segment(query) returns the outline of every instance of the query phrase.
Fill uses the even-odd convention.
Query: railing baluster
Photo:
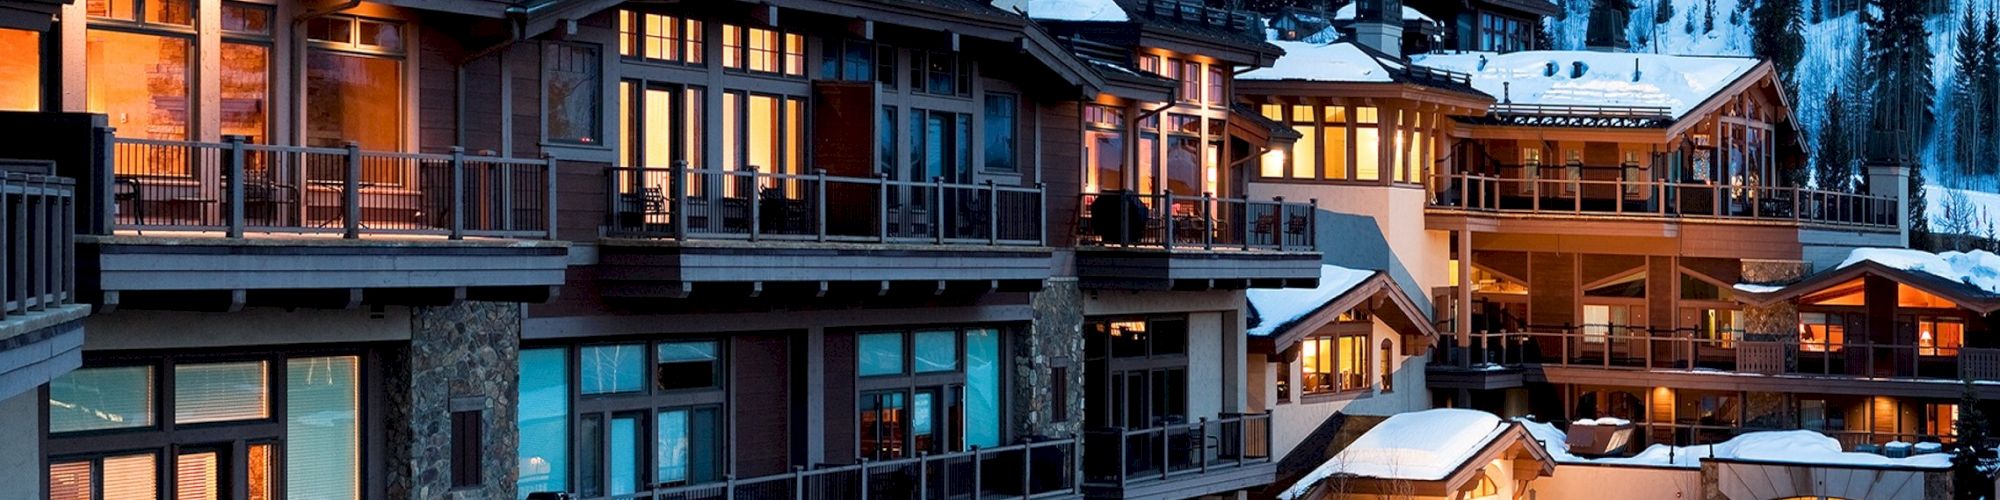
[[[557,160],[555,156],[545,152],[544,156],[545,198],[542,204],[546,220],[545,233],[545,239],[553,240],[558,238],[557,228],[558,222],[557,188]],[[608,194],[616,191],[607,191]]]
[[[826,169],[815,169],[815,208],[816,240],[823,242],[827,240],[827,225],[826,221],[827,211],[827,178]]]
[[[343,212],[343,239],[359,239],[360,225],[359,221],[361,212],[359,180],[362,169],[362,160],[358,142],[350,141],[345,144],[345,174],[341,184],[343,188],[342,198]]]
[[[245,137],[240,135],[228,135],[224,137],[229,149],[225,161],[228,178],[226,186],[226,208],[229,212],[226,231],[226,236],[230,238],[242,238],[245,219],[244,166],[245,156],[244,145]]]

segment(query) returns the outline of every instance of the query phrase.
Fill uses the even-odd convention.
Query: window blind
[[[286,423],[288,436],[285,465],[286,498],[299,500],[339,500],[358,499],[359,456],[358,397],[358,358],[353,356],[291,359],[287,361]]]
[[[149,500],[157,498],[157,483],[155,479],[157,474],[156,455],[148,453],[104,458],[102,466],[104,499],[137,500]]]
[[[147,366],[78,369],[58,377],[50,383],[49,424],[51,433],[151,426],[153,422],[152,368]]]
[[[200,364],[182,364],[174,366],[175,422],[180,424],[269,418],[267,363],[262,361],[249,362]]]

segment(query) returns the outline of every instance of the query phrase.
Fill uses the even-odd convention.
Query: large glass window
[[[221,132],[226,135],[245,136],[250,143],[269,143],[270,86],[271,8],[266,6],[228,2],[221,7],[224,41],[221,46],[221,111]]]
[[[1018,111],[1015,96],[1007,94],[987,94],[985,98],[984,123],[984,170],[994,172],[1017,172],[1017,159],[1016,140],[1018,123],[1016,119]]]
[[[912,61],[910,66],[911,88],[919,92],[938,95],[970,95],[970,64],[962,60],[957,53],[911,50]]]
[[[1965,323],[1961,318],[1951,317],[1922,316],[1915,319],[1919,354],[1926,356],[1956,356],[1964,341]]]
[[[179,364],[174,367],[174,394],[175,424],[184,424],[268,418],[269,414],[267,368],[263,361],[250,362],[195,364]]]
[[[48,490],[49,500],[138,499],[158,499],[158,455],[153,453],[110,456],[93,460],[67,460],[50,463]],[[92,491],[100,487],[102,492]]]
[[[336,499],[360,499],[360,445],[358,369],[359,359],[353,356],[291,359],[287,361],[286,400],[286,494],[291,498]]]
[[[657,345],[657,368],[655,376],[660,390],[673,390],[711,388],[719,386],[721,375],[721,367],[717,341],[691,341],[687,342],[662,342]]]
[[[41,44],[41,34],[37,31],[0,28],[0,54],[9,54],[4,58],[0,58],[0,111],[40,111],[42,69]]]
[[[1839,313],[1821,313],[1801,312],[1800,317],[1800,350],[1812,352],[1838,352],[1843,349],[1846,339],[1846,331],[1847,315]]]
[[[189,137],[192,117],[191,83],[192,40],[180,36],[94,29],[87,30],[85,37],[86,109],[91,112],[106,114],[120,136],[167,140],[184,140]],[[120,174],[163,175],[187,175],[186,165],[165,166],[173,171],[121,171]]]
[[[1378,125],[1378,109],[1371,107],[1355,107],[1354,135],[1355,163],[1354,180],[1375,181],[1380,179],[1381,143]]]
[[[858,336],[859,354],[859,376],[869,376],[899,374],[904,373],[903,338],[902,333],[867,333]]]
[[[645,370],[644,362],[645,350],[643,343],[587,346],[581,348],[581,392],[586,395],[635,392],[643,390]]]
[[[989,328],[936,328],[911,331],[873,332],[858,334],[861,399],[857,422],[862,456],[872,459],[891,459],[911,456],[919,452],[940,452],[964,450],[969,446],[995,446],[1001,440],[999,331]],[[903,353],[906,347],[909,354],[906,368]]]
[[[998,418],[1000,414],[1001,368],[999,332],[993,328],[965,330],[966,412],[968,422],[964,435],[964,445],[988,448],[1000,445],[1001,437]],[[1063,396],[1059,389],[1055,394]],[[1058,379],[1058,384],[1067,383]]]
[[[621,10],[619,14],[620,42],[620,54],[625,57],[654,61],[679,62],[698,64],[703,60],[702,21],[652,13]]]
[[[568,350],[563,348],[537,348],[520,350],[520,379],[517,421],[519,435],[518,462],[520,467],[517,486],[521,499],[530,493],[550,491],[567,491],[569,428]]]
[[[789,76],[804,76],[804,36],[760,28],[747,28],[726,23],[723,27],[724,47],[724,67],[732,69],[746,69],[752,72],[778,74]]]
[[[351,141],[368,150],[397,151],[403,147],[404,91],[401,25],[385,21],[343,16],[324,16],[307,21],[307,36],[311,43],[306,56],[305,115],[303,122],[306,146],[339,147]],[[362,181],[398,185],[409,174],[396,162],[368,162],[362,166]]]
[[[656,416],[656,455],[655,466],[656,482],[667,485],[703,483],[720,479],[723,469],[721,438],[723,430],[720,426],[719,408],[712,406],[693,408],[677,408],[659,411]]]
[[[613,495],[628,495],[636,493],[640,485],[640,458],[644,445],[640,440],[642,435],[640,417],[630,414],[615,416],[610,420],[609,435],[609,455],[608,466],[609,492]]]
[[[546,134],[550,141],[585,144],[597,144],[601,142],[601,61],[596,46],[579,44],[550,42],[543,45],[543,69]]]
[[[49,433],[149,427],[153,426],[154,394],[153,368],[149,366],[129,366],[123,367],[84,368],[56,377],[49,385]]]
[[[1124,119],[1122,109],[1105,106],[1090,105],[1084,108],[1085,136],[1084,140],[1086,165],[1085,192],[1101,192],[1120,191],[1126,189],[1126,161],[1127,155],[1123,133]]]
[[[1312,394],[1360,390],[1369,388],[1368,358],[1371,348],[1368,334],[1364,332],[1314,337],[1303,340],[1300,346],[1301,381],[1300,386],[1305,394]]]
[[[827,38],[824,43],[821,72],[823,79],[865,82],[874,80],[876,50],[874,45],[869,41],[840,38]]]

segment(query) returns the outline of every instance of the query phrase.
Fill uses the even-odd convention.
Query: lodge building
[[[1852,246],[1901,246],[1899,198],[1797,188],[1798,141],[1769,65],[1751,60],[1530,51],[1517,27],[1554,8],[1541,1],[1486,2],[1445,13],[1441,44],[1482,54],[1402,54],[1400,8],[1362,7],[1341,43],[1270,41],[1261,16],[1187,0],[784,0],[699,2],[537,1],[0,0],[0,84],[0,171],[7,226],[0,278],[0,436],[12,437],[0,498],[502,498],[563,491],[578,498],[864,497],[1161,498],[1262,495],[1338,451],[1341,432],[1433,405],[1570,417],[1630,415],[1660,441],[1687,442],[1763,425],[1715,412],[1774,394],[1803,416],[1811,376],[1884,378],[1891,403],[1821,403],[1819,415],[1887,408],[1843,421],[1876,440],[1937,430],[1949,390],[1913,380],[1978,364],[1992,294],[1886,266],[1837,267]],[[1619,80],[1688,85],[1635,96],[1564,96],[1551,83]],[[1688,370],[1699,366],[1782,374],[1755,387]],[[1906,282],[1919,305],[1888,307],[1884,292]]]

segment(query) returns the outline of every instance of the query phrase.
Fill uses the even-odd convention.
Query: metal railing
[[[631,495],[617,495],[606,498],[672,500],[762,499],[822,500],[880,498],[924,499],[1039,498],[1070,498],[1081,494],[1078,478],[1080,440],[1073,438],[941,454],[921,454],[916,457],[810,469],[796,468],[790,473],[740,479],[730,476],[721,482],[659,489]]]
[[[711,170],[690,168],[678,161],[673,168],[611,167],[607,176],[610,213],[606,233],[613,236],[694,239],[792,240],[797,241],[1038,246],[1046,243],[1045,190],[1039,185],[1025,187],[1000,185],[990,181],[980,184],[948,183],[939,178],[923,181],[828,176],[823,170],[810,174],[764,173],[753,168],[740,170]]]
[[[449,154],[364,151],[353,143],[337,148],[253,144],[231,135],[222,142],[170,141],[114,137],[103,175],[113,180],[112,198],[105,200],[116,229],[221,232],[232,238],[247,233],[330,233],[350,239],[382,234],[427,234],[459,239],[467,236],[554,238],[555,160],[551,157],[521,159],[469,154],[454,146]]]
[[[1086,431],[1083,439],[1085,454],[1092,459],[1085,463],[1083,481],[1086,486],[1124,487],[1133,483],[1177,478],[1271,462],[1271,414],[1267,412],[1252,414],[1223,414],[1218,420],[1204,418],[1192,423],[1164,425],[1145,429],[1108,428]]]
[[[4,226],[0,226],[0,254],[5,258],[0,264],[0,292],[4,292],[4,308],[0,308],[0,318],[27,314],[75,302],[77,258],[75,253],[76,217],[76,185],[73,179],[59,176],[0,171],[0,211],[4,211]]]
[[[1748,422],[1743,425],[1711,424],[1672,422],[1644,422],[1644,415],[1635,415],[1632,424],[1637,432],[1635,439],[1624,451],[1626,455],[1638,452],[1653,444],[1667,444],[1675,446],[1693,446],[1719,443],[1745,433],[1757,432],[1801,430],[1798,426],[1772,425]],[[1909,433],[1888,431],[1805,429],[1817,432],[1840,441],[1842,450],[1882,454],[1894,457],[1883,445],[1895,441],[1907,443],[1953,443],[1957,441],[1956,436],[1922,433]],[[1559,420],[1551,424],[1566,429],[1572,424]],[[1697,447],[1696,456],[1707,456],[1707,451]],[[1912,448],[1904,450],[1906,456],[1919,453]],[[1755,416],[1742,415],[1752,421],[1761,420]]]
[[[1077,228],[1083,244],[1113,246],[1141,246],[1145,247],[1293,251],[1316,251],[1316,199],[1306,203],[1286,202],[1281,196],[1268,202],[1236,198],[1215,198],[1205,193],[1199,196],[1113,192],[1081,195]]]
[[[1758,339],[1734,331],[1710,338],[1687,329],[1657,330],[1649,328],[1595,325],[1568,329],[1551,327],[1516,332],[1472,333],[1469,349],[1447,343],[1432,363],[1443,366],[1500,367],[1558,366],[1627,370],[1677,371],[1700,370],[1778,375],[1809,375],[1869,378],[1957,380],[1966,377],[1982,380],[2000,380],[2000,348],[1961,347],[1879,344],[1854,341],[1863,338],[1862,332],[1850,331],[1848,343],[1805,343],[1796,338]]]
[[[1485,212],[1666,217],[1778,221],[1886,229],[1895,229],[1901,220],[1895,197],[1835,192],[1793,187],[1681,183],[1628,179],[1637,166],[1590,166],[1574,165],[1503,167],[1503,175],[1441,174],[1436,181],[1439,188],[1431,207]],[[1534,170],[1536,175],[1523,175]]]

